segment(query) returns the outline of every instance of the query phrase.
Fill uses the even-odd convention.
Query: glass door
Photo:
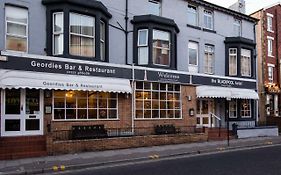
[[[1,101],[3,105],[1,105],[1,111],[3,111],[1,118],[1,136],[12,136],[35,135],[43,135],[43,102],[42,93],[40,90],[30,89],[7,89],[2,91],[1,95],[2,99]]]
[[[198,99],[197,102],[197,116],[196,114],[197,120],[197,126],[200,127],[210,127],[211,125],[211,117],[210,113],[214,113],[214,101],[209,99]]]

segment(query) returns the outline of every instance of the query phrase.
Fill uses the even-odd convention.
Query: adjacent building
[[[48,136],[55,132],[62,132],[70,130],[74,126],[102,125],[107,129],[125,129],[132,134],[139,128],[152,128],[158,125],[169,124],[178,127],[215,127],[220,120],[224,127],[228,118],[230,122],[230,126],[234,123],[244,127],[255,126],[258,114],[257,102],[258,98],[257,89],[255,42],[255,25],[257,20],[244,14],[231,10],[200,0],[144,0],[140,1],[120,0],[28,0],[24,1],[16,0],[1,0],[0,5],[0,19],[1,23],[0,38],[0,50],[1,126],[1,138],[32,136]]]
[[[258,91],[260,96],[259,107],[259,112],[261,121],[266,122],[277,124],[280,116],[280,59],[281,39],[279,35],[280,32],[279,25],[281,18],[280,14],[281,7],[279,3],[264,8],[253,13],[251,16],[259,19],[256,29],[257,36],[256,37],[257,49],[258,71],[258,76],[259,84]]]

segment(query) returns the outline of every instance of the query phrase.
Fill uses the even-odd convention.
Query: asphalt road
[[[175,158],[168,160],[161,160],[161,158],[157,160],[123,166],[107,167],[99,169],[91,169],[83,171],[72,172],[66,174],[75,175],[206,175],[274,175],[281,175],[281,146],[272,146],[274,147],[261,148],[249,150],[237,151],[229,152],[207,155],[203,155],[192,157],[183,157]]]

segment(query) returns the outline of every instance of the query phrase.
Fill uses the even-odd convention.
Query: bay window
[[[6,34],[6,50],[16,51],[21,52],[27,52],[28,50],[28,10],[24,8],[22,8],[11,6],[6,6],[5,9],[5,14]]]
[[[80,59],[94,61],[101,61],[105,62],[108,61],[109,50],[108,39],[109,32],[108,27],[108,20],[112,17],[105,6],[99,1],[94,1],[90,3],[86,1],[79,1],[75,2],[75,4],[69,1],[59,0],[42,0],[42,4],[46,5],[47,15],[47,46],[46,51],[48,55],[54,55],[59,57],[63,57],[76,59]]]

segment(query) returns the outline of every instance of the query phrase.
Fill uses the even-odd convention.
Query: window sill
[[[267,32],[273,33],[275,32],[271,30],[267,30]]]
[[[216,31],[212,29],[203,28],[203,31],[213,33],[217,34],[216,33]]]
[[[166,69],[172,70],[176,70],[177,69],[169,66],[167,66],[155,65],[155,64],[141,65],[137,64],[136,66],[146,67],[151,68]]]
[[[193,28],[198,30],[202,30],[202,28],[201,27],[188,24],[187,23],[187,27]]]
[[[274,58],[276,57],[272,55],[268,55],[268,57]]]
[[[134,118],[135,121],[144,121],[159,120],[181,120],[184,118]]]

